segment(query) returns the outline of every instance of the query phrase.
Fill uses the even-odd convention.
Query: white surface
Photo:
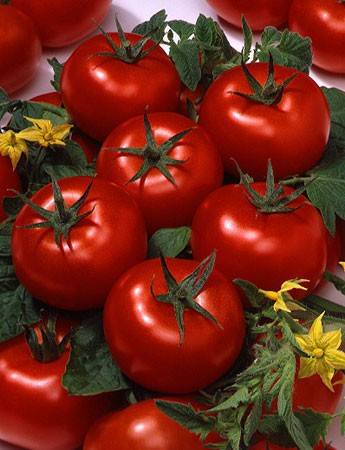
[[[116,13],[125,31],[130,31],[139,23],[146,20],[159,10],[164,8],[167,11],[169,19],[182,19],[194,22],[200,13],[210,16],[216,17],[215,13],[204,0],[122,0],[114,1],[110,12],[103,25],[104,29],[110,31],[114,31],[114,15]],[[77,44],[66,48],[45,51],[43,55],[39,71],[37,75],[30,85],[17,93],[15,97],[24,99],[28,99],[39,94],[51,91],[50,80],[52,77],[52,71],[45,59],[55,56],[63,63],[69,55],[79,44]],[[312,77],[321,85],[332,86],[345,90],[345,76],[335,76],[319,70],[313,69],[311,73]],[[345,437],[341,437],[339,433],[339,424],[336,420],[331,428],[329,438],[337,450],[345,450]],[[221,21],[222,25],[231,41],[232,45],[238,49],[242,47],[241,33],[237,30]],[[344,303],[344,297],[342,297],[334,290],[327,288],[322,291],[327,298]],[[0,450],[16,450],[17,448],[0,442]],[[344,400],[339,410],[345,407],[345,402]]]

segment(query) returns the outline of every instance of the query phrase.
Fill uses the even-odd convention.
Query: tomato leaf
[[[167,13],[164,9],[158,12],[152,16],[149,20],[142,23],[136,26],[133,30],[133,32],[142,35],[149,35],[151,39],[158,43],[162,41],[165,33]]]
[[[170,42],[170,56],[172,59],[183,83],[190,89],[194,91],[201,79],[201,69],[199,59],[199,48],[197,43],[193,40],[187,40],[181,41],[176,44],[172,39]]]
[[[52,58],[47,60],[49,64],[52,68],[53,69],[54,77],[52,81],[50,82],[51,84],[57,92],[60,92],[60,82],[63,69],[64,65],[58,61],[59,60],[55,57]]]
[[[275,64],[292,67],[304,72],[308,73],[312,62],[312,50],[310,38],[304,38],[297,33],[289,31],[287,29],[282,32],[273,27],[266,27],[261,36],[261,42],[257,43],[255,49],[255,55],[254,59],[265,62],[269,62],[269,55],[271,52]]]
[[[330,110],[331,116],[331,126],[330,139],[342,144],[345,146],[345,135],[344,131],[345,127],[345,92],[337,88],[333,88],[321,87],[322,90],[328,102]]]
[[[148,257],[151,258],[159,257],[161,253],[165,257],[176,257],[184,250],[185,250],[189,243],[191,235],[191,229],[188,227],[181,227],[177,228],[164,228],[156,231],[149,241]]]
[[[260,308],[266,304],[267,304],[267,300],[264,294],[260,293],[258,288],[252,283],[248,281],[239,279],[235,279],[234,278],[233,283],[241,289],[250,303],[252,307],[256,308]]]
[[[214,419],[206,416],[197,412],[191,405],[168,401],[156,400],[156,406],[165,414],[184,427],[198,436],[202,439],[205,439],[212,430],[214,425]]]
[[[0,89],[0,120],[1,120],[8,110],[11,103],[11,101],[6,92],[1,88]]]
[[[216,406],[210,409],[209,412],[213,413],[214,412],[218,412],[233,408],[237,408],[239,405],[248,403],[250,399],[248,388],[244,386],[240,388],[234,394],[229,397],[224,401]]]
[[[25,326],[33,324],[40,320],[39,310],[40,308],[39,304],[35,301],[27,290],[21,285],[19,285],[16,290],[4,292],[0,294],[0,315],[1,319],[0,324],[0,342],[6,341],[23,333]]]
[[[255,400],[253,407],[245,421],[244,428],[244,443],[249,446],[251,440],[254,434],[257,430],[259,426],[262,415],[262,397],[260,394]]]
[[[345,295],[345,280],[329,272],[325,272],[324,277],[327,281],[331,282],[338,291]],[[342,310],[345,314],[345,309],[344,307],[340,307]]]
[[[341,420],[341,433],[343,437],[345,434],[345,408],[342,413]]]
[[[74,330],[71,340],[71,354],[63,379],[63,385],[71,395],[94,395],[105,392],[124,390],[130,388],[130,383],[124,376],[113,360],[108,346],[104,338],[101,312],[93,317],[85,320],[79,327]]]
[[[184,40],[190,38],[194,33],[195,26],[194,25],[183,20],[173,20],[168,22],[169,27],[174,31],[181,40]]]

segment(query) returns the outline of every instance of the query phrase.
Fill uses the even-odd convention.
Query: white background
[[[216,18],[216,14],[214,12],[204,0],[118,0],[113,2],[111,9],[103,25],[104,29],[108,31],[115,31],[114,22],[114,16],[116,13],[125,31],[130,31],[139,23],[146,20],[159,10],[164,8],[167,11],[169,19],[183,19],[194,23],[199,13]],[[42,58],[39,71],[37,75],[33,81],[21,91],[16,94],[16,98],[28,99],[36,95],[47,92],[52,90],[49,82],[52,77],[52,71],[45,59],[55,56],[63,63],[78,44],[66,48],[45,51]],[[320,85],[333,86],[345,90],[345,76],[336,76],[313,68],[311,75]],[[345,450],[345,437],[341,437],[339,433],[339,425],[336,420],[331,428],[329,438],[337,450]],[[225,22],[220,21],[233,46],[240,50],[242,46],[241,33],[233,27],[228,26]],[[326,289],[328,298],[344,303],[344,299],[338,296],[333,289]],[[17,448],[0,442],[0,450],[14,450]],[[344,400],[339,410],[345,407],[345,402]]]

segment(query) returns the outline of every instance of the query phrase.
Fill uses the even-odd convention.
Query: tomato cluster
[[[23,320],[14,338],[0,344],[0,439],[33,450],[72,450],[84,443],[84,450],[200,450],[223,441],[222,429],[210,434],[204,444],[197,436],[164,414],[155,402],[169,393],[169,399],[193,406],[197,411],[208,409],[193,401],[192,393],[205,390],[243,363],[239,354],[255,347],[246,334],[245,309],[253,310],[233,281],[237,278],[275,294],[287,280],[309,281],[305,290],[292,290],[293,299],[301,300],[315,291],[328,267],[333,269],[339,258],[339,240],[331,238],[319,211],[303,192],[274,181],[304,174],[320,161],[330,136],[331,114],[324,93],[307,74],[269,62],[239,65],[226,71],[206,86],[199,84],[194,94],[186,90],[172,61],[159,44],[147,36],[123,32],[119,26],[117,33],[101,33],[83,42],[71,55],[62,69],[60,92],[42,94],[32,99],[33,104],[51,105],[66,111],[76,126],[67,138],[78,143],[85,154],[85,173],[64,177],[50,167],[43,174],[52,180],[40,183],[27,176],[31,150],[43,158],[39,139],[27,147],[24,136],[42,133],[41,139],[53,140],[55,131],[59,138],[52,145],[52,153],[65,144],[60,134],[61,120],[53,127],[54,114],[37,118],[38,126],[18,129],[18,105],[12,105],[17,122],[9,122],[0,135],[11,133],[7,141],[0,141],[0,172],[0,226],[11,225],[11,268],[17,280],[44,312],[41,322],[33,326]],[[82,1],[56,1],[12,0],[12,6],[0,5],[0,86],[11,93],[24,85],[35,73],[43,46],[58,47],[73,43],[90,33],[105,16],[111,1],[90,1],[87,9]],[[107,351],[121,373],[141,395],[153,397],[128,406],[122,396],[109,393],[94,395],[69,395],[61,383],[69,360],[73,359],[73,346],[64,335],[100,309]],[[210,0],[222,17],[239,26],[239,12],[244,12],[255,30],[268,23],[279,26],[285,23],[290,9],[291,27],[299,30],[298,14],[305,16],[306,6],[295,0],[271,2],[225,2]],[[296,376],[291,400],[293,412],[311,408],[315,413],[335,414],[342,392],[343,374],[336,372],[333,392],[316,375],[301,379]],[[190,246],[169,257],[161,247],[152,258],[148,253],[160,232],[179,227],[190,227]],[[281,448],[254,435],[253,450]],[[198,124],[188,117],[187,99],[197,100]],[[19,142],[25,150],[15,171],[10,164]],[[47,312],[58,316],[56,333],[45,324]],[[13,42],[2,43],[8,23],[16,31]],[[7,206],[9,195],[22,203],[14,214]],[[19,51],[25,39],[30,41],[27,55]],[[18,313],[18,323],[27,312],[24,305]],[[331,70],[341,71],[335,55]],[[322,67],[322,48],[314,60]],[[277,412],[277,401],[272,403],[270,413]],[[73,6],[73,14],[63,15]],[[48,13],[53,18],[46,27]],[[22,121],[31,119],[23,114]]]

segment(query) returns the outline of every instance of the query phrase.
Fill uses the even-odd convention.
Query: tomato
[[[134,116],[142,114],[147,106],[150,111],[173,111],[177,109],[179,100],[180,82],[178,74],[173,64],[162,48],[158,47],[153,50],[147,55],[133,63],[127,63],[110,56],[97,56],[98,52],[108,52],[113,51],[104,36],[98,35],[86,41],[78,47],[66,62],[62,75],[61,86],[63,102],[75,122],[85,133],[98,140],[104,140],[107,136],[116,126]],[[138,35],[126,32],[126,38],[133,44],[143,37]],[[108,33],[117,46],[121,44],[117,33]],[[156,45],[150,40],[143,49],[146,50]]]
[[[289,448],[280,446],[276,444],[269,442],[265,440],[262,440],[255,444],[256,445],[251,445],[249,449],[250,450],[298,450],[297,447]],[[334,448],[329,445],[319,442],[321,443],[314,447],[315,450],[335,450]]]
[[[251,27],[254,31],[261,31],[267,26],[272,26],[279,27],[285,24],[288,19],[289,10],[292,0],[257,0],[254,2],[251,0],[207,0],[210,4],[222,18],[237,27],[242,27],[241,18],[243,14]]]
[[[317,66],[328,71],[338,73],[345,73],[345,5],[341,2],[337,0],[294,0],[290,9],[289,22],[289,26],[292,30],[297,32],[304,36],[308,36],[312,39],[313,53],[313,63]],[[328,45],[329,36],[332,36],[332,45]]]
[[[33,296],[46,303],[63,309],[78,310],[101,307],[116,278],[127,269],[145,258],[147,246],[146,233],[144,221],[136,204],[122,189],[105,181],[95,179],[86,200],[78,214],[93,212],[70,228],[67,239],[62,236],[60,246],[55,242],[53,227],[25,229],[19,227],[41,222],[45,219],[26,204],[17,216],[13,229],[12,242],[13,263],[17,277]],[[61,191],[67,205],[70,206],[82,196],[91,181],[91,177],[71,177],[59,181]],[[33,202],[50,211],[56,211],[51,185],[46,185],[31,198]]]
[[[83,151],[89,163],[93,162],[98,153],[99,149],[97,142],[90,138],[84,133],[76,128],[73,128],[72,133],[72,139],[79,144]],[[31,101],[48,103],[56,106],[63,107],[62,103],[61,94],[57,92],[51,92],[39,95],[31,99]]]
[[[297,208],[293,212],[279,213],[261,213],[250,201],[244,185],[227,185],[211,193],[198,208],[193,220],[191,243],[194,258],[199,259],[210,253],[213,249],[217,249],[217,259],[216,266],[231,280],[238,278],[250,281],[260,288],[267,290],[278,290],[283,282],[295,278],[301,278],[311,280],[304,286],[308,287],[307,291],[293,291],[293,296],[300,299],[311,293],[320,281],[326,266],[327,258],[327,243],[326,230],[319,213],[308,201],[305,197],[301,196],[289,204],[289,208]],[[262,196],[265,192],[265,183],[255,183],[251,186]],[[293,192],[293,188],[284,188],[285,195]]]
[[[31,17],[37,27],[43,46],[48,47],[62,47],[77,42],[95,30],[105,17],[111,4],[111,0],[15,0],[11,0],[12,5]]]
[[[30,18],[12,6],[0,5],[0,87],[10,94],[18,90],[32,80],[38,68],[42,51],[40,41],[34,25]]]
[[[7,216],[3,208],[3,200],[8,197],[15,195],[7,190],[12,189],[19,191],[21,187],[20,185],[20,181],[19,177],[15,171],[13,171],[12,165],[10,159],[7,157],[0,155],[0,222],[4,220]]]
[[[206,196],[222,184],[223,176],[223,170],[220,156],[204,130],[189,119],[175,113],[153,113],[148,116],[156,142],[159,145],[181,132],[193,128],[190,132],[177,142],[166,155],[170,158],[186,162],[176,165],[167,164],[166,168],[174,179],[175,184],[171,181],[156,167],[151,168],[147,174],[134,182],[129,182],[139,170],[143,164],[144,158],[134,155],[108,150],[112,148],[126,148],[130,147],[145,148],[146,144],[146,137],[143,116],[134,118],[122,124],[111,133],[104,143],[97,161],[97,172],[99,176],[124,187],[127,191],[137,202],[144,214],[149,234],[153,234],[158,228],[175,227],[191,224],[193,216],[197,207]]]
[[[105,394],[94,396],[70,396],[62,386],[61,381],[70,352],[68,347],[57,360],[47,363],[38,362],[32,356],[28,345],[23,335],[9,341],[0,344],[0,439],[15,445],[34,450],[73,450],[81,445],[88,430],[94,421],[115,408],[117,400],[111,395]],[[58,334],[59,340],[69,330],[66,321],[60,321]]]
[[[321,157],[328,140],[330,129],[330,117],[328,105],[324,95],[316,83],[308,75],[301,73],[285,88],[282,98],[277,105],[265,105],[242,97],[232,92],[252,93],[242,68],[239,66],[225,72],[216,79],[206,93],[200,109],[200,123],[210,134],[222,155],[225,170],[236,175],[237,173],[233,159],[237,161],[242,170],[250,174],[256,180],[265,178],[267,167],[267,159],[271,159],[275,175],[279,179],[305,172],[317,163]],[[267,76],[268,65],[264,62],[247,65],[249,70],[260,83],[264,83]],[[295,69],[275,65],[275,81],[280,84],[295,73]]]
[[[327,271],[331,272],[335,272],[337,268],[339,268],[338,264],[340,260],[341,250],[341,235],[339,227],[338,226],[336,232],[335,236],[333,236],[329,233],[327,233],[328,258],[327,261]]]
[[[84,443],[83,450],[106,450],[110,449],[110,444],[118,450],[202,450],[206,448],[196,435],[184,428],[172,419],[159,410],[155,403],[155,400],[149,399],[130,406],[123,410],[109,415],[95,423],[88,433]],[[178,397],[175,401],[182,401]]]
[[[234,363],[241,349],[244,336],[244,320],[241,302],[235,289],[218,271],[213,272],[201,292],[196,296],[195,301],[217,319],[221,326],[193,310],[187,309],[184,314],[185,336],[181,343],[173,305],[156,301],[151,291],[151,284],[155,295],[164,294],[167,290],[159,259],[150,259],[132,268],[119,278],[109,294],[104,311],[104,327],[106,339],[115,360],[126,375],[147,389],[169,393],[189,393],[205,387],[225,373]],[[173,276],[179,282],[197,268],[198,263],[192,260],[168,259],[168,266]]]

